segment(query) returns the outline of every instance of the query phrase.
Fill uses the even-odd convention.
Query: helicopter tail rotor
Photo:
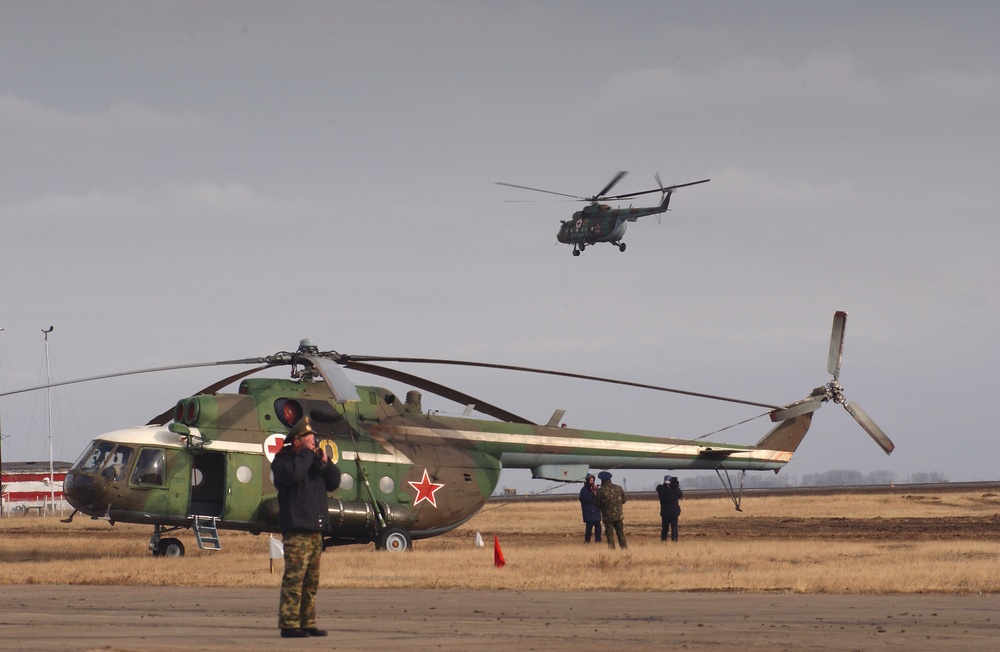
[[[670,199],[673,193],[665,189],[663,185],[658,171],[654,175],[662,196],[661,201],[661,208],[668,210]],[[661,213],[657,213],[656,217],[658,222],[661,223]]]
[[[833,377],[834,381],[838,381],[841,366],[847,313],[843,311],[837,311],[835,314],[832,328],[827,370]]]
[[[881,429],[860,407],[856,402],[844,404],[845,408],[882,449],[889,455],[894,449],[894,444]]]
[[[837,311],[834,316],[832,328],[827,370],[834,378],[824,386],[814,390],[809,398],[771,412],[771,421],[780,421],[809,412],[815,411],[823,403],[829,401],[842,405],[857,422],[888,455],[894,450],[894,444],[884,432],[856,402],[847,403],[839,377],[841,367],[847,315],[845,311]]]

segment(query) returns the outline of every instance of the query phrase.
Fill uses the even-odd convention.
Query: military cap
[[[603,471],[598,474],[598,478],[603,481],[612,479],[612,474],[607,471]]]
[[[310,418],[307,416],[301,418],[291,430],[288,437],[289,441],[291,441],[309,434],[315,435],[315,431],[312,429]]]
[[[664,484],[665,484],[669,483],[671,479],[671,474],[670,476],[669,474],[664,476]]]

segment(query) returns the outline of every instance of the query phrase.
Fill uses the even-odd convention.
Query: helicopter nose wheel
[[[581,252],[580,249],[574,248],[572,252],[573,256],[579,256]]]
[[[622,243],[619,243],[618,247],[620,251],[620,252],[624,252],[626,249],[626,245],[623,241]]]

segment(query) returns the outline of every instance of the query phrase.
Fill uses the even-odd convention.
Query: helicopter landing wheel
[[[412,539],[407,531],[398,527],[390,527],[379,534],[376,544],[376,550],[384,550],[392,552],[403,552],[411,550],[412,546]]]
[[[580,250],[578,249],[573,249],[573,256],[579,256],[580,254]]]
[[[153,555],[159,557],[170,557],[172,558],[183,557],[185,553],[185,548],[181,541],[175,538],[164,538],[159,541],[158,548],[153,551]]]
[[[621,252],[624,252],[626,249],[626,244],[623,242],[619,244],[618,247]]]

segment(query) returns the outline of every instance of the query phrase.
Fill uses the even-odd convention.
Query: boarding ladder
[[[216,524],[217,518],[213,516],[195,516],[193,526],[195,536],[199,549],[206,550],[221,550],[221,543]]]

